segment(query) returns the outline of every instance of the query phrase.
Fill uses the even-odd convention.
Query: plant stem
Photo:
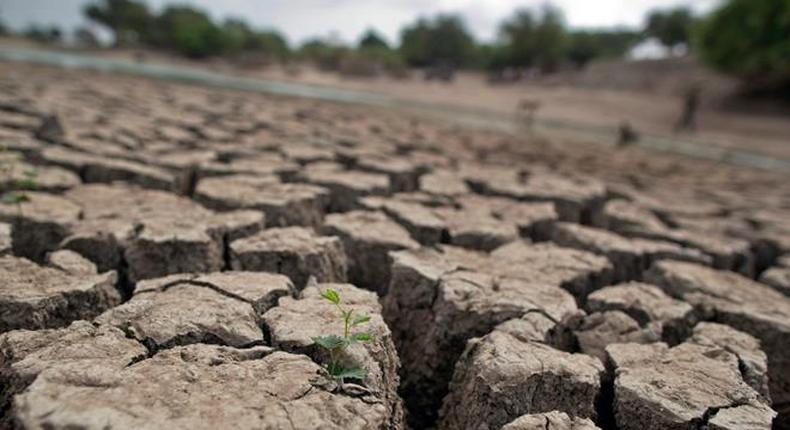
[[[339,303],[335,303],[335,305],[339,310],[344,321],[344,340],[348,341],[349,329],[349,319],[345,310]],[[336,349],[329,349],[330,357],[330,374],[337,371],[339,366],[336,356]],[[344,384],[344,378],[340,376],[339,380],[341,385]],[[340,348],[345,349],[345,343],[344,346]]]
[[[350,331],[349,322],[350,318],[348,317],[346,312],[344,308],[338,303],[339,304],[335,304],[341,313],[342,318],[343,316],[344,322],[344,339],[348,340],[349,334],[349,329]]]

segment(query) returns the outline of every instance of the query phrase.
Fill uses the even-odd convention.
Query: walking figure
[[[631,125],[629,121],[625,121],[620,124],[618,131],[618,135],[617,148],[624,148],[633,145],[639,141],[639,134]]]
[[[540,101],[532,99],[521,99],[517,106],[517,115],[519,122],[523,125],[528,129],[532,129],[535,122],[535,117],[537,112],[541,106]]]
[[[686,93],[684,97],[684,105],[682,114],[675,127],[675,132],[686,131],[695,132],[697,128],[696,123],[696,114],[699,106],[701,89],[698,85],[693,85]]]

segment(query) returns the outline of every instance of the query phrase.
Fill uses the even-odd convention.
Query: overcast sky
[[[149,5],[157,10],[167,4],[186,3],[205,9],[217,18],[240,17],[259,27],[272,27],[283,31],[291,42],[300,42],[310,37],[336,34],[346,41],[355,41],[364,30],[370,27],[376,28],[391,41],[397,41],[400,27],[421,16],[429,16],[439,12],[459,13],[476,36],[483,40],[491,40],[495,37],[498,23],[519,7],[533,7],[545,4],[544,0],[169,0],[147,0]],[[568,23],[574,27],[637,26],[642,24],[645,12],[653,8],[688,5],[701,12],[707,11],[721,0],[553,0],[553,4],[563,9]],[[85,23],[80,9],[91,0],[0,0],[0,19],[9,26],[18,30],[32,23],[57,25],[69,28]]]

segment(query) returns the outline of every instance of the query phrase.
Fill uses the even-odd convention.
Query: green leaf
[[[0,200],[3,204],[17,204],[29,201],[29,197],[25,194],[10,192],[8,192],[3,194]]]
[[[17,180],[15,184],[17,188],[22,189],[31,190],[35,190],[38,186],[38,185],[34,180],[30,179],[23,179],[21,180]]]
[[[329,363],[326,367],[327,371],[331,376],[335,377],[339,377],[338,375],[342,374],[345,370],[343,366],[338,363]]]
[[[332,289],[325,289],[321,294],[321,296],[334,304],[339,304],[340,302],[340,297],[337,291],[336,291]]]
[[[16,202],[16,195],[13,193],[4,193],[2,196],[1,200],[3,204],[15,204]]]
[[[342,369],[337,373],[333,375],[338,378],[345,379],[356,379],[363,380],[366,376],[366,371],[359,367],[352,367],[354,368]]]
[[[312,339],[315,344],[323,348],[328,350],[332,350],[341,348],[346,345],[346,340],[339,336],[333,335],[323,336],[313,337]]]
[[[358,314],[352,323],[352,327],[356,327],[357,326],[365,323],[369,321],[371,318],[369,315],[365,314]]]
[[[350,336],[350,339],[351,343],[366,342],[371,341],[373,338],[372,334],[365,332],[358,332],[360,333],[355,333]]]
[[[33,171],[27,171],[23,172],[24,176],[31,179],[36,177],[37,176],[37,172]]]

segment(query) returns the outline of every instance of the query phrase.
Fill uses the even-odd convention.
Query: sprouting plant
[[[365,370],[357,366],[346,368],[340,362],[341,353],[353,344],[371,341],[374,337],[368,332],[351,332],[352,329],[369,322],[370,316],[363,313],[354,314],[354,309],[345,309],[341,304],[341,298],[337,291],[328,288],[321,293],[322,297],[336,306],[340,313],[344,325],[343,336],[333,335],[312,337],[314,344],[328,351],[329,359],[326,369],[329,375],[343,384],[345,378],[363,380],[366,375]]]

